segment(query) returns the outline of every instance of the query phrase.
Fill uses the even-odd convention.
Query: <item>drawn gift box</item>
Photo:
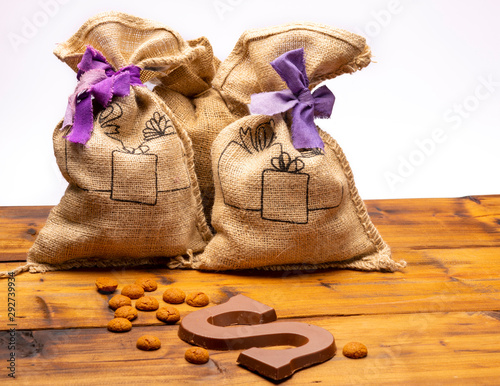
[[[262,193],[261,197],[262,205],[261,214],[262,218],[267,220],[300,224],[304,224],[308,222],[308,201],[309,175],[301,172],[305,165],[303,161],[298,158],[292,159],[288,153],[282,152],[280,156],[272,158],[271,163],[274,169],[265,169],[262,174]]]
[[[145,154],[149,150],[146,146],[138,149],[131,149],[131,152],[127,152],[116,150],[112,152],[112,173],[111,200],[132,202],[150,205],[156,205],[158,188],[157,187],[157,173],[158,157],[154,154]]]

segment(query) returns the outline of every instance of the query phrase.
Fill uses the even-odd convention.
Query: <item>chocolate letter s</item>
[[[312,325],[296,322],[275,322],[277,318],[274,309],[243,295],[238,295],[229,299],[226,303],[194,312],[184,317],[181,323],[178,334],[181,339],[189,343],[210,349],[223,350],[251,349],[241,352],[236,362],[250,369],[275,380],[279,380],[291,375],[296,371],[309,366],[326,361],[335,355],[336,347],[333,335],[325,329]],[[277,351],[263,349],[257,347],[282,346],[280,345],[294,346],[296,347]]]

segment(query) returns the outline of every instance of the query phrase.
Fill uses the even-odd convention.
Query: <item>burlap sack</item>
[[[114,96],[107,108],[99,110],[94,102],[93,134],[85,145],[70,142],[66,137],[72,128],[61,130],[61,122],[56,128],[53,136],[54,150],[58,165],[69,185],[60,203],[52,210],[46,223],[28,254],[28,264],[23,270],[37,271],[86,266],[120,266],[167,262],[169,258],[202,251],[211,236],[204,217],[199,189],[194,169],[192,146],[184,125],[184,115],[189,115],[190,111],[174,110],[146,87],[131,85],[129,96]],[[184,41],[178,34],[161,24],[118,13],[105,13],[94,17],[84,24],[76,34],[56,48],[55,55],[76,71],[88,44],[102,53],[115,71],[131,64],[141,67],[140,79],[144,82],[152,79],[199,92],[204,87],[209,87],[209,81],[215,70],[211,49],[204,39],[191,44]]]
[[[318,149],[299,151],[293,147],[289,128],[282,116],[251,115],[243,118],[226,127],[215,140],[212,150],[215,190],[215,203],[212,215],[212,223],[217,233],[202,253],[186,264],[202,270],[224,270],[254,268],[279,269],[343,268],[394,271],[404,266],[405,262],[397,263],[392,260],[390,250],[372,223],[355,186],[351,169],[339,145],[326,133],[320,130],[320,135],[325,145],[324,151]]]
[[[320,130],[320,136],[324,143],[324,149],[294,149],[290,129],[292,116],[279,114],[272,117],[264,115],[247,116],[233,123],[221,131],[212,146],[212,165],[215,187],[215,202],[212,213],[212,224],[217,233],[203,253],[186,262],[185,265],[207,270],[221,270],[255,268],[288,269],[324,268],[328,267],[394,271],[405,266],[404,262],[396,263],[391,258],[389,249],[370,220],[365,207],[357,192],[349,165],[340,147],[329,135]],[[347,32],[313,24],[302,24],[278,27],[262,31],[253,31],[244,35],[229,58],[222,64],[213,83],[235,115],[248,114],[247,105],[252,94],[284,90],[288,87],[270,63],[286,52],[302,48],[305,53],[305,68],[310,90],[324,80],[365,67],[370,61],[370,51],[363,38]]]
[[[195,168],[199,181],[206,217],[210,219],[214,198],[214,185],[212,174],[210,151],[213,142],[222,129],[236,120],[249,114],[247,105],[250,101],[250,94],[275,90],[285,86],[283,82],[268,64],[284,52],[297,48],[304,48],[308,58],[307,71],[312,87],[323,81],[344,73],[350,73],[367,65],[370,61],[370,51],[363,38],[343,30],[315,23],[294,23],[273,27],[247,31],[243,33],[229,57],[221,64],[212,83],[213,88],[205,90],[197,94],[193,92],[188,94],[181,88],[173,90],[171,85],[162,85],[154,89],[169,106],[175,106],[182,110],[191,109],[186,127],[193,142],[195,157]],[[181,99],[175,91],[181,92],[185,97]]]

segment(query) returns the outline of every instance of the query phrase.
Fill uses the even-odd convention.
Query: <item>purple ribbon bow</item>
[[[309,80],[306,73],[304,53],[304,48],[288,51],[270,63],[290,89],[274,92],[265,92],[251,95],[250,114],[261,114],[272,115],[292,109],[292,124],[291,129],[293,145],[297,149],[325,148],[314,122],[314,117],[325,118],[330,117],[335,100],[333,93],[325,85],[311,93],[309,89]]]
[[[86,50],[80,62],[77,66],[79,70],[77,74],[78,83],[74,92],[68,99],[68,104],[65,115],[62,128],[73,125],[72,130],[66,138],[71,142],[85,144],[90,139],[93,128],[94,117],[93,116],[93,98],[105,109],[115,95],[120,97],[129,95],[130,91],[130,86],[143,86],[140,77],[140,68],[134,65],[126,66],[115,72],[101,52],[88,45]]]

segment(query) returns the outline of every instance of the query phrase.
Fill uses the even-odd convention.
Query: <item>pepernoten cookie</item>
[[[115,318],[110,321],[107,326],[108,330],[114,332],[126,332],[131,330],[132,328],[132,324],[128,319],[124,318]]]
[[[144,294],[144,290],[142,286],[135,284],[130,284],[124,286],[121,292],[121,294],[130,298],[131,299],[137,299],[143,296]]]
[[[135,306],[138,310],[145,311],[153,311],[158,309],[159,307],[159,303],[155,298],[148,296],[144,296],[136,300]]]
[[[109,307],[114,310],[116,310],[119,308],[123,306],[131,306],[131,300],[129,297],[122,295],[114,295],[109,301]]]
[[[203,348],[199,347],[192,347],[188,349],[187,349],[185,353],[185,359],[189,362],[195,364],[203,364],[208,362],[209,358],[209,354],[207,350]]]
[[[343,348],[343,355],[349,358],[354,359],[358,359],[363,358],[367,356],[367,348],[364,344],[357,342],[351,342],[346,344]]]
[[[170,288],[166,290],[165,291],[163,295],[163,300],[168,303],[173,304],[179,304],[183,303],[186,297],[185,292],[177,288]]]
[[[180,314],[178,310],[174,307],[172,306],[165,306],[167,307],[162,307],[157,311],[156,315],[157,319],[164,322],[168,324],[173,324],[180,320]]]
[[[146,351],[150,351],[159,349],[161,346],[161,341],[156,336],[150,335],[145,335],[140,337],[137,341],[136,346],[137,348]]]
[[[123,318],[127,319],[131,321],[137,318],[138,314],[137,310],[134,307],[130,306],[122,306],[116,310],[114,314],[115,318]]]
[[[148,278],[140,278],[135,281],[135,284],[140,286],[147,292],[152,292],[156,290],[158,286],[157,282],[155,280]]]
[[[98,291],[102,293],[111,293],[115,291],[118,285],[118,282],[114,279],[107,277],[100,277],[96,279],[95,284],[97,288]]]
[[[194,292],[187,295],[186,299],[186,303],[191,306],[196,307],[201,307],[205,306],[209,304],[209,299],[208,297],[205,293],[197,291],[199,292]]]

